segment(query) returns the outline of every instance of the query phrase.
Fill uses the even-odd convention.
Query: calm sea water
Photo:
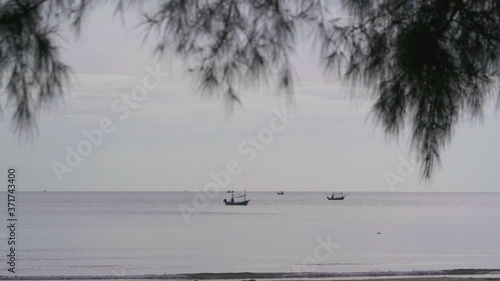
[[[43,276],[48,275],[99,275],[116,276],[211,272],[287,272],[302,271],[335,272],[380,271],[391,270],[401,271],[470,268],[500,268],[500,193],[352,193],[343,201],[328,201],[324,192],[288,192],[283,197],[270,192],[247,192],[251,202],[247,207],[224,206],[222,200],[228,194],[220,193],[198,212],[190,215],[187,222],[179,210],[180,203],[193,208],[194,192],[138,192],[134,193],[76,192],[17,192],[17,203],[19,219],[17,229],[17,275]],[[6,192],[0,203],[1,214],[0,275],[8,275],[6,263],[7,246],[6,239]]]

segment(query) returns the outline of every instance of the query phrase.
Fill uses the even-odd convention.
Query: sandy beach
[[[389,281],[462,281],[466,280],[469,281],[473,281],[500,280],[500,276],[496,277],[486,275],[482,277],[460,276],[445,277],[435,276],[409,276],[387,277],[374,277],[376,276],[368,277],[358,277],[322,279],[313,278],[311,279],[276,279],[246,279],[246,281],[270,280],[289,281],[352,281],[364,281],[368,280]]]

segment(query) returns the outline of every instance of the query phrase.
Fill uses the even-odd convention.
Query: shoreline
[[[227,281],[270,281],[268,280],[277,281],[364,281],[368,280],[389,281],[418,281],[422,280],[427,281],[458,281],[462,280],[479,281],[500,281],[500,275],[492,276],[431,276],[416,276],[412,275],[408,276],[401,275],[396,277],[378,276],[350,277],[328,278],[297,278],[291,279],[287,278],[283,279],[259,279],[261,278],[253,279],[209,279],[216,281],[222,280]],[[155,277],[151,276],[22,276],[16,277],[0,276],[0,280],[20,280],[27,281],[31,280],[35,281],[52,280],[79,280],[83,281],[100,280],[161,280],[191,280],[195,281],[199,279],[180,279],[156,276]]]
[[[479,281],[488,280],[500,280],[500,269],[454,269],[450,270],[405,271],[382,271],[360,272],[300,272],[296,273],[288,272],[272,272],[266,273],[262,272],[258,273],[247,272],[205,273],[167,274],[122,275],[51,275],[31,276],[27,275],[19,276],[12,276],[0,275],[0,280],[103,280],[188,280],[223,280],[227,281],[238,280],[253,281],[257,280],[270,281],[298,281],[302,280],[315,281],[345,280],[356,281],[366,280],[399,281],[414,281],[418,280],[435,281],[442,280],[446,281],[453,280],[475,280]]]

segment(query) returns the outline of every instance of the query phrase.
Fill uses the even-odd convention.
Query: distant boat
[[[277,195],[284,195],[284,191],[279,191],[278,190]]]
[[[234,193],[234,190],[229,190],[225,193]]]
[[[336,194],[333,192],[331,197],[328,197],[327,195],[327,199],[330,200],[344,200],[345,196],[343,193],[337,194]]]
[[[235,206],[246,206],[249,202],[251,200],[247,200],[246,197],[246,189],[245,192],[242,196],[237,196],[235,197],[233,193],[230,201],[229,201],[225,199],[222,201],[226,204],[224,205]],[[235,201],[235,198],[243,198],[243,200],[241,201]]]

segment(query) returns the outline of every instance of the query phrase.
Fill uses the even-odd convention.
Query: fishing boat
[[[235,206],[246,206],[249,202],[251,200],[247,200],[246,197],[246,189],[244,193],[244,194],[240,196],[237,196],[235,197],[233,193],[229,201],[225,199],[222,201],[226,204],[224,205]],[[235,198],[244,198],[243,199],[242,201],[235,201]]]
[[[279,191],[278,190],[277,195],[284,195],[284,192],[283,191]]]
[[[344,200],[345,196],[343,193],[339,193],[337,194],[334,192],[333,192],[331,197],[328,197],[327,195],[327,199],[330,200]]]
[[[234,190],[229,190],[225,193],[234,193]]]

